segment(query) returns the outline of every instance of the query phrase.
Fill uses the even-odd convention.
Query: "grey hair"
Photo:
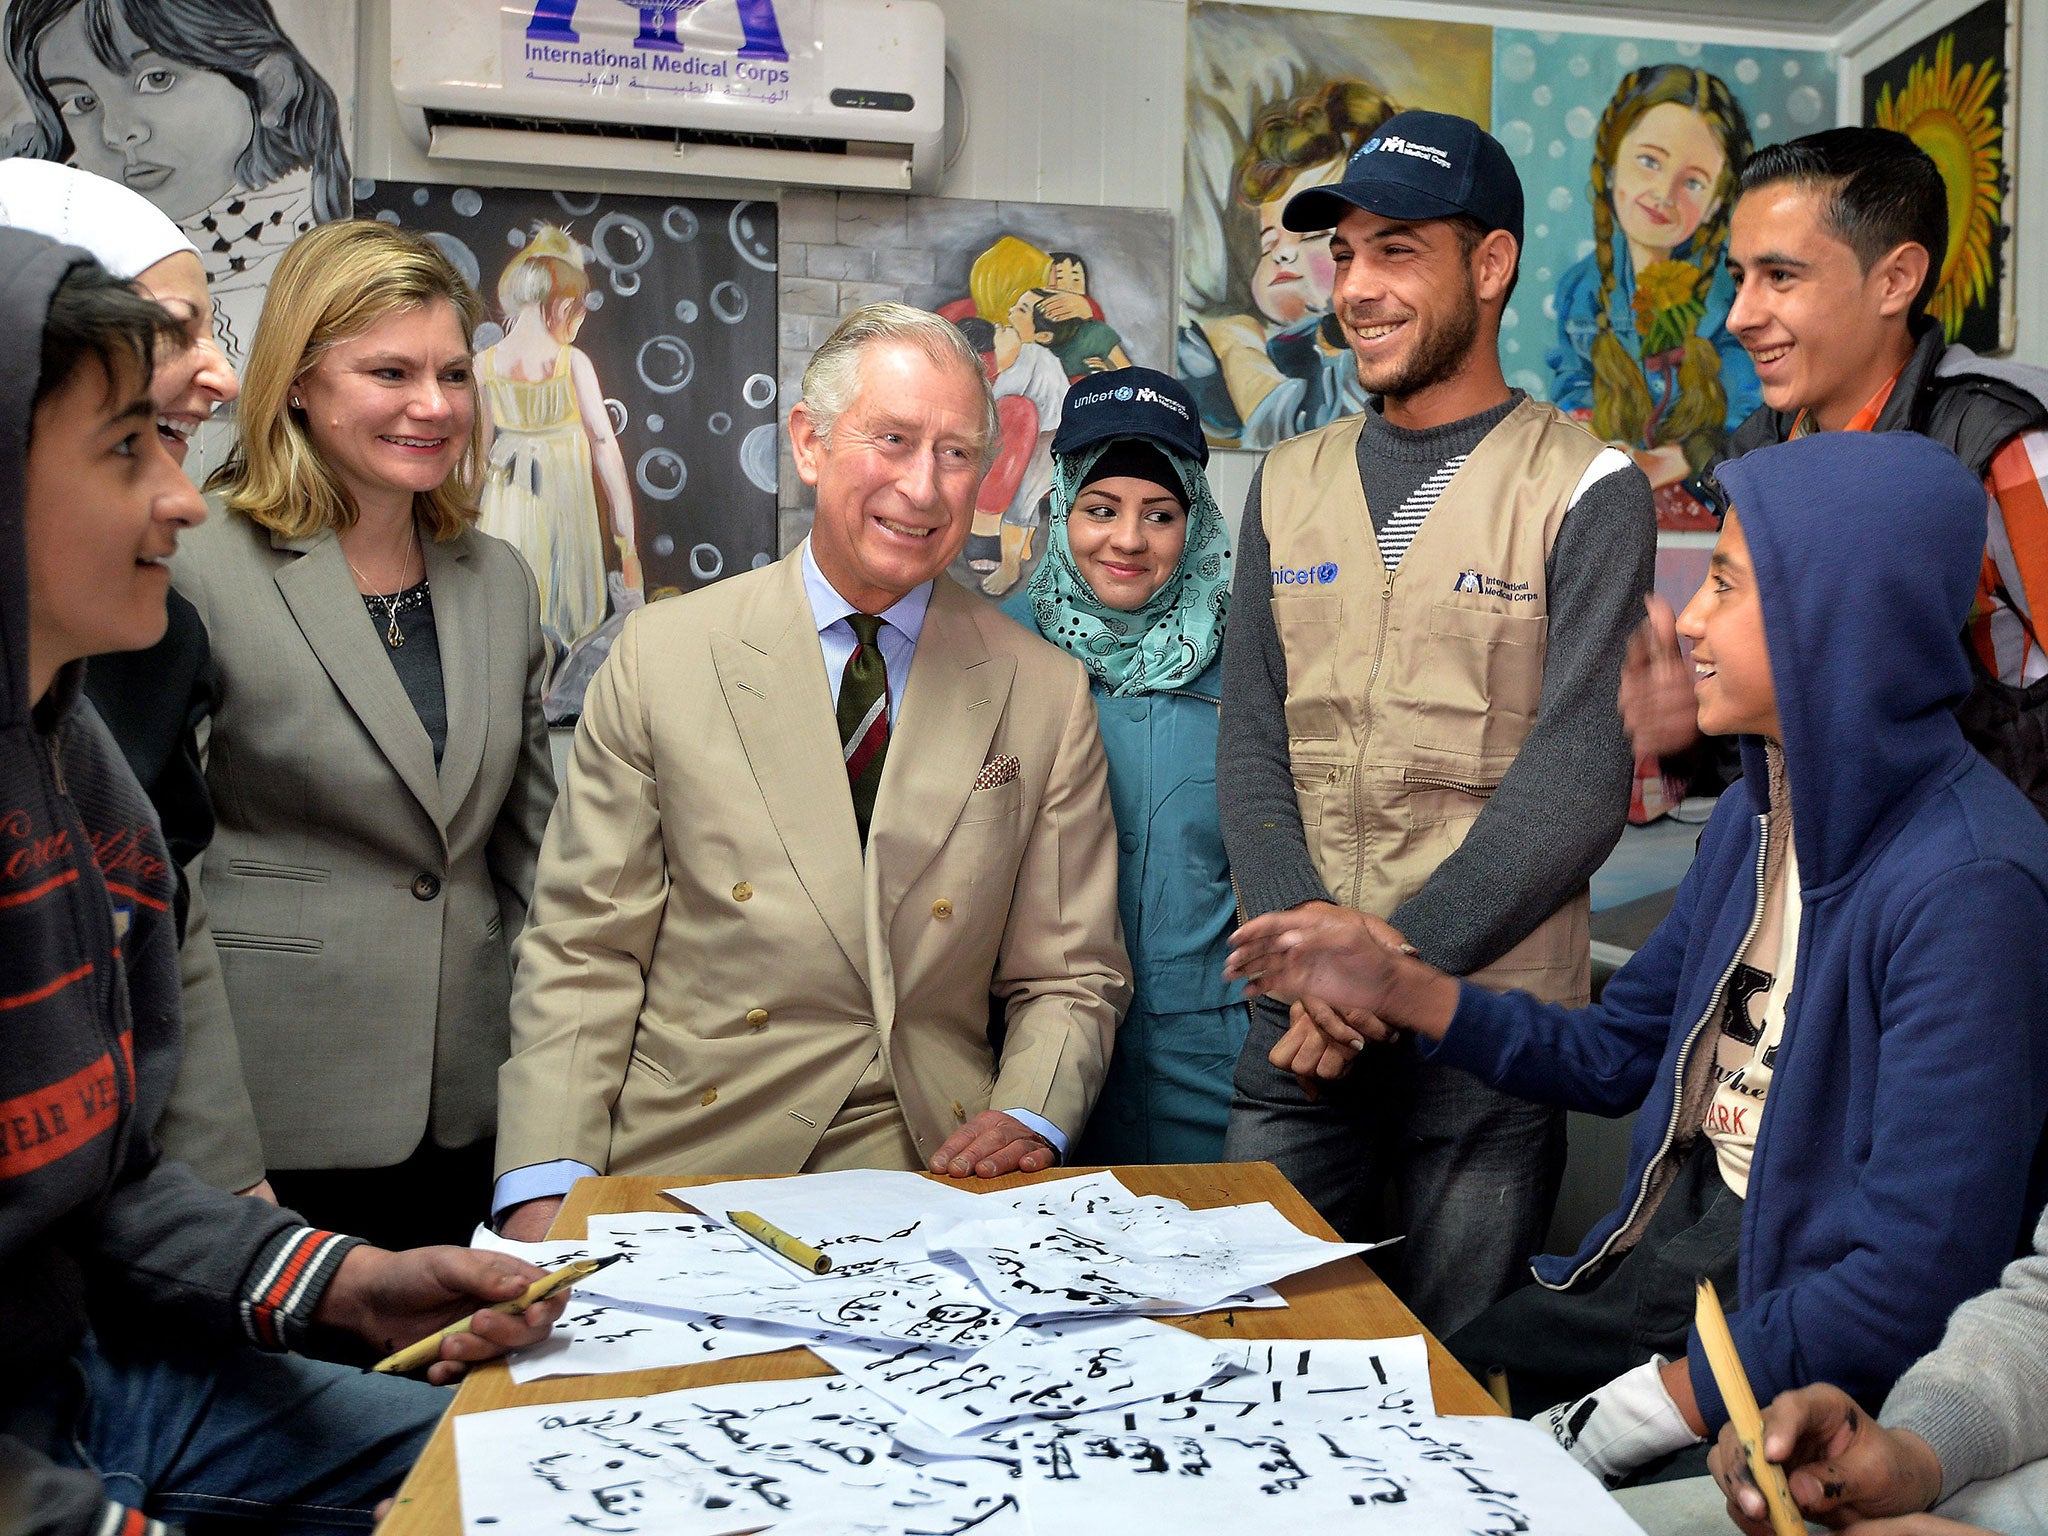
[[[914,346],[939,367],[958,366],[975,381],[984,417],[977,444],[983,469],[993,463],[1000,446],[1000,427],[995,402],[979,357],[954,323],[928,311],[892,301],[863,305],[844,317],[808,363],[802,378],[802,394],[820,438],[828,444],[839,417],[850,406],[860,386],[862,362],[870,348],[890,343]]]

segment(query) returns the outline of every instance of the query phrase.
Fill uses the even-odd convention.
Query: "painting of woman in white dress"
[[[542,630],[556,662],[607,617],[607,598],[622,611],[644,602],[644,585],[635,537],[634,510],[627,471],[598,375],[588,355],[574,343],[588,313],[589,284],[582,251],[564,228],[543,223],[502,270],[495,289],[506,334],[477,358],[477,376],[490,434],[489,462],[481,497],[481,528],[520,549],[538,581]],[[617,548],[619,568],[607,583],[606,537]]]

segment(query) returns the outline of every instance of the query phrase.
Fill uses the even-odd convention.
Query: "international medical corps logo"
[[[1513,603],[1539,602],[1540,596],[1528,582],[1509,582],[1501,578],[1485,575],[1475,569],[1466,569],[1453,579],[1452,592],[1479,595]]]
[[[1398,135],[1379,135],[1370,139],[1352,155],[1353,162],[1374,153],[1394,153],[1427,161],[1441,169],[1448,170],[1453,168],[1448,154],[1441,148],[1406,139]]]
[[[1339,568],[1335,562],[1323,562],[1311,566],[1273,568],[1270,573],[1272,583],[1277,586],[1329,585],[1337,579]]]
[[[614,0],[639,14],[639,31],[631,46],[637,49],[684,51],[691,46],[676,34],[677,20],[702,4],[705,0]],[[790,57],[776,17],[774,0],[734,0],[744,37],[737,58],[788,62]],[[579,44],[583,39],[574,25],[580,3],[596,8],[596,0],[532,0],[532,12],[524,34],[530,43]]]

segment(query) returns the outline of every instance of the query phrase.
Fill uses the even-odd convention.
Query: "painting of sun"
[[[1864,75],[1864,123],[1905,133],[1936,161],[1948,190],[1949,244],[1929,310],[1948,338],[1982,353],[2008,350],[2014,341],[2015,317],[2009,262],[2012,230],[2007,203],[2011,188],[2009,104],[2014,100],[2011,0],[1988,0]]]

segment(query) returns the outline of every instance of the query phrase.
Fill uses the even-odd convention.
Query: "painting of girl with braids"
[[[63,161],[133,188],[178,222],[201,254],[215,305],[215,330],[230,360],[239,367],[255,328],[269,272],[287,245],[316,223],[347,217],[350,210],[349,130],[342,105],[352,90],[355,5],[299,2],[295,42],[269,0],[7,0],[4,22],[4,52],[27,115],[10,133],[7,153]],[[307,52],[335,61],[324,75]],[[340,94],[327,76],[340,73]]]
[[[1559,342],[1546,359],[1554,375],[1553,404],[1588,421],[1594,432],[1630,452],[1655,489],[1660,527],[1712,529],[1713,516],[1687,485],[1760,399],[1753,365],[1725,324],[1734,291],[1723,262],[1736,180],[1752,146],[1749,122],[1733,91],[1714,74],[1683,64],[1661,62],[1624,75],[1594,131],[1589,193],[1593,217],[1592,251],[1563,272],[1554,290]]]

